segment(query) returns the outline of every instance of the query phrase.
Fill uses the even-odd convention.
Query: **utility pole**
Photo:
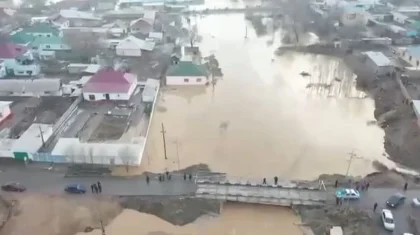
[[[39,130],[42,143],[43,148],[45,146],[45,142],[43,134],[43,132],[40,125],[38,125]]]
[[[350,156],[350,160],[349,158],[348,162],[349,160],[347,169],[346,174],[346,176],[345,174],[346,178],[347,178],[349,171],[352,161],[356,156],[357,158],[357,156],[354,152],[354,148],[350,154],[349,152]]]
[[[166,141],[165,134],[166,132],[164,128],[164,124],[162,123],[161,122],[161,126],[162,130],[161,131],[163,139],[163,143],[164,153],[165,159],[169,159],[167,157],[166,145]]]

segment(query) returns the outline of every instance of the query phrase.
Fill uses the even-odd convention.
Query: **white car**
[[[391,211],[387,209],[383,209],[382,212],[381,216],[383,224],[386,230],[393,231],[395,227],[395,225],[392,213]]]
[[[413,198],[412,202],[413,206],[418,207],[420,207],[420,198]]]

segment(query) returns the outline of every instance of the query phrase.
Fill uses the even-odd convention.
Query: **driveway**
[[[65,178],[63,172],[53,172],[45,170],[26,168],[8,168],[2,170],[0,173],[0,185],[12,181],[17,181],[26,186],[28,192],[39,192],[55,194],[59,194],[64,193],[64,187],[69,184],[75,183],[84,184],[90,191],[90,185],[100,180],[102,186],[103,194],[107,195],[126,196],[134,196],[153,195],[160,196],[165,195],[169,196],[188,195],[195,193],[196,189],[194,181],[184,180],[182,175],[172,176],[170,181],[160,182],[155,178],[151,179],[148,185],[144,176],[129,177],[87,177]]]

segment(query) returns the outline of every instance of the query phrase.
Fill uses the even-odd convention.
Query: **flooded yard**
[[[365,175],[373,170],[371,162],[375,160],[385,161],[383,146],[383,131],[375,126],[368,126],[366,122],[374,120],[373,114],[374,104],[365,94],[355,89],[354,74],[341,62],[325,56],[294,54],[285,54],[277,58],[273,56],[274,46],[267,46],[267,41],[273,38],[257,38],[248,28],[248,39],[244,38],[247,27],[242,14],[225,16],[211,16],[191,20],[197,25],[203,40],[199,45],[204,54],[214,53],[218,59],[224,74],[223,79],[218,81],[215,87],[166,87],[157,105],[146,153],[143,160],[143,169],[153,171],[173,170],[199,163],[206,163],[215,171],[225,172],[233,176],[256,177],[268,177],[276,175],[281,178],[312,179],[323,173],[345,173],[348,165],[349,154],[353,151],[360,157],[351,162],[350,175]],[[168,161],[164,156],[162,136],[160,130],[162,122],[166,129]],[[273,45],[279,45],[277,37]],[[304,76],[300,75],[303,71],[309,74]]]

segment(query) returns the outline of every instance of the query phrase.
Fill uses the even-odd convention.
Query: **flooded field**
[[[251,26],[246,26],[243,15],[220,16],[192,19],[192,23],[197,23],[200,33],[203,37],[200,47],[204,54],[214,53],[219,60],[224,76],[214,87],[166,87],[157,105],[143,166],[145,170],[160,172],[166,169],[172,170],[199,163],[206,163],[215,171],[225,172],[233,176],[256,177],[268,177],[276,175],[281,178],[312,179],[323,173],[346,173],[350,153],[354,151],[359,158],[354,159],[350,168],[350,175],[363,175],[373,170],[371,163],[375,160],[385,161],[383,146],[383,132],[379,127],[366,125],[368,121],[374,120],[373,113],[374,105],[372,100],[354,88],[354,76],[342,62],[324,56],[293,54],[285,54],[275,59],[273,53],[275,47],[267,44],[273,37],[257,38],[252,34]],[[167,141],[167,161],[164,156],[162,136],[160,130],[162,122],[165,126]],[[277,35],[273,45],[280,45]],[[248,27],[248,39],[243,38]],[[308,72],[307,76],[300,75],[301,72]]]

